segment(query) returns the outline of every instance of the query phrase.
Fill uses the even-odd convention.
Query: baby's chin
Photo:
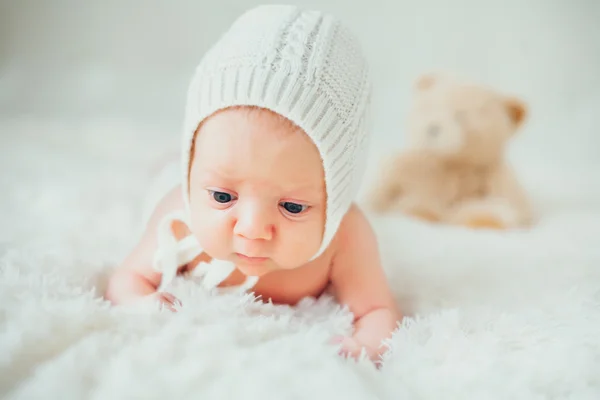
[[[269,273],[277,270],[277,268],[265,263],[264,265],[257,265],[237,264],[236,266],[239,271],[243,274],[247,276],[252,276],[261,277]]]
[[[236,266],[239,271],[243,274],[247,276],[255,276],[260,277],[272,272],[280,271],[291,270],[303,265],[303,263],[297,266],[279,265],[273,259],[268,259],[263,262],[257,263],[236,262]]]

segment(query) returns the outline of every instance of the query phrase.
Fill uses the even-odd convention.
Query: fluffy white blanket
[[[348,332],[351,317],[329,298],[308,300],[295,308],[254,303],[251,297],[212,297],[190,282],[178,282],[175,292],[184,302],[184,308],[177,314],[111,308],[101,297],[108,274],[136,240],[139,229],[139,205],[156,159],[167,150],[177,151],[177,141],[166,143],[164,132],[155,127],[131,126],[122,121],[51,121],[16,119],[1,122],[0,270],[0,394],[6,399],[336,399],[600,399],[600,189],[589,184],[599,171],[574,170],[558,175],[547,170],[522,169],[525,181],[530,184],[542,217],[537,227],[529,232],[495,233],[436,227],[403,218],[372,218],[378,232],[385,265],[398,300],[408,317],[391,340],[383,369],[377,370],[367,361],[356,362],[342,359],[326,341],[334,333]]]

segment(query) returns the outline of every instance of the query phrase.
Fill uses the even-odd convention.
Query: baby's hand
[[[332,339],[333,344],[340,344],[341,346],[339,353],[342,355],[358,359],[358,358],[363,350],[365,351],[367,356],[373,361],[379,361],[379,352],[375,351],[369,347],[362,344],[353,337],[341,336],[337,336]]]
[[[159,306],[162,310],[163,307],[173,312],[177,312],[177,308],[182,306],[181,301],[171,294],[166,292],[158,292],[153,295],[155,301],[158,301]]]
[[[182,306],[181,301],[171,294],[166,292],[157,292],[141,297],[137,302],[137,304],[141,304],[145,307],[147,306],[156,307],[158,304],[159,310],[165,308],[172,312],[177,312],[177,308]]]

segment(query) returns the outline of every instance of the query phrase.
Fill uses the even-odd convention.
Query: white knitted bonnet
[[[320,152],[324,167],[327,199],[325,228],[321,247],[313,259],[320,255],[328,246],[357,193],[364,173],[367,141],[367,115],[370,96],[370,84],[368,66],[358,41],[339,20],[330,15],[293,6],[279,5],[262,5],[247,11],[236,20],[230,28],[205,55],[196,70],[188,91],[183,136],[183,192],[188,218],[190,214],[188,182],[188,171],[194,134],[201,122],[216,111],[232,106],[255,106],[272,110],[295,123],[311,138]]]

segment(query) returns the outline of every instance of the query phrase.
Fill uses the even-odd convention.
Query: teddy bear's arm
[[[515,217],[514,225],[526,226],[532,223],[533,215],[529,197],[524,188],[519,182],[515,173],[508,165],[502,165],[490,176],[488,189],[490,197],[505,199],[506,201],[514,211]]]
[[[381,170],[379,177],[369,193],[369,205],[374,211],[383,212],[399,212],[432,222],[439,222],[443,213],[444,205],[443,196],[438,196],[440,186],[435,183],[437,173],[431,164],[430,160],[419,153],[405,152],[389,160]]]
[[[485,196],[472,198],[455,206],[448,215],[448,222],[473,228],[479,228],[508,229],[528,225],[531,221],[531,209],[526,194],[513,173],[508,167],[502,167],[490,174],[487,178]]]

